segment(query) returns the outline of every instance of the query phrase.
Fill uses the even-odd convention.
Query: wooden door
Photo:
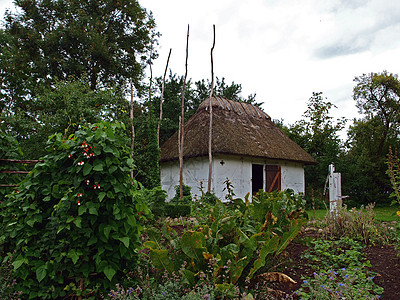
[[[279,165],[267,165],[265,166],[266,180],[266,191],[268,192],[272,192],[276,190],[280,191],[281,189],[281,166]]]

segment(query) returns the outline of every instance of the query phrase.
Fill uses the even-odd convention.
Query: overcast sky
[[[190,27],[189,42],[188,77],[195,80],[211,78],[210,49],[212,45],[212,25],[216,24],[216,44],[214,52],[214,74],[219,77],[225,77],[227,83],[233,82],[242,84],[244,96],[256,92],[258,102],[264,102],[263,109],[274,119],[283,119],[286,124],[291,124],[300,119],[313,92],[323,92],[326,97],[339,108],[331,112],[334,116],[351,118],[359,116],[352,95],[354,77],[365,73],[387,71],[398,74],[400,69],[400,1],[392,0],[269,0],[204,0],[200,1],[180,0],[139,0],[140,4],[153,13],[160,34],[158,51],[159,57],[154,63],[153,76],[162,76],[169,51],[172,47],[170,66],[173,73],[184,75],[185,69],[186,33],[188,23]],[[0,11],[2,16],[6,7],[12,7],[12,0],[0,0]]]

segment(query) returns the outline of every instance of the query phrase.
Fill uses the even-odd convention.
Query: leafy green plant
[[[397,150],[393,152],[392,148],[390,146],[389,148],[388,158],[387,162],[388,168],[386,172],[390,179],[390,181],[392,185],[393,191],[391,195],[395,200],[394,200],[392,204],[399,203],[400,203],[400,159],[398,155],[397,154]]]
[[[281,253],[287,246],[291,240],[295,238],[305,221],[300,207],[296,206],[301,202],[289,192],[275,192],[275,197],[268,194],[260,194],[258,200],[251,203],[246,197],[245,201],[236,198],[229,207],[218,200],[210,210],[206,222],[199,225],[197,229],[184,232],[181,238],[171,227],[164,225],[161,231],[155,228],[148,230],[149,240],[144,243],[145,247],[149,249],[149,256],[155,267],[173,274],[183,267],[182,273],[188,285],[194,285],[199,279],[200,274],[208,274],[210,281],[215,283],[217,290],[229,291],[239,282],[243,282],[246,278],[250,279],[261,269],[270,267],[271,259]],[[259,209],[272,203],[275,205],[270,206],[272,210],[265,210],[263,219],[259,214]],[[279,221],[272,211],[286,221]]]
[[[142,190],[144,199],[146,204],[149,208],[155,217],[156,216],[165,216],[165,210],[167,194],[166,191],[162,190],[161,187],[155,187],[155,188],[148,190],[150,189],[144,189]]]
[[[23,154],[19,145],[16,139],[12,137],[7,135],[0,130],[0,159],[22,159]],[[17,174],[12,174],[0,173],[0,184],[7,185],[12,185],[17,184],[24,178]],[[0,187],[0,201],[3,201],[4,197],[13,190],[11,187]],[[15,166],[9,163],[4,162],[0,162],[0,170],[16,170]]]
[[[374,276],[368,277],[365,274],[362,269],[356,268],[349,270],[343,268],[336,271],[332,269],[326,272],[315,272],[313,277],[304,280],[301,289],[296,292],[303,299],[319,299],[323,300],[340,299],[379,299],[383,291],[381,287],[377,286],[373,281]],[[375,294],[371,294],[372,291]]]
[[[308,278],[304,278],[302,286],[296,293],[304,299],[377,299],[384,290],[372,281],[375,276],[367,269],[372,266],[369,261],[365,259],[365,255],[360,251],[365,247],[361,242],[345,237],[336,241],[322,240],[317,240],[312,242],[313,246],[309,251],[305,253],[304,257],[311,261],[311,265],[316,271],[313,277]]]
[[[9,251],[8,255],[14,267],[14,275],[17,280],[16,288],[23,292],[24,298],[53,298],[69,296],[94,297],[115,285],[124,275],[125,270],[134,265],[141,230],[140,219],[145,217],[149,212],[141,197],[137,197],[140,185],[129,177],[129,172],[133,167],[124,133],[125,124],[104,122],[79,130],[65,141],[60,134],[52,136],[47,144],[49,152],[20,185],[19,192],[11,194],[8,200],[1,204],[2,223],[0,241]]]
[[[347,268],[352,267],[371,267],[370,262],[364,260],[364,256],[361,251],[365,246],[355,240],[346,237],[335,241],[320,239],[311,242],[313,246],[311,250],[305,253],[304,256],[315,264],[315,268],[319,270],[326,270],[330,268],[337,269],[345,267]]]
[[[16,280],[14,279],[12,271],[13,271],[13,267],[10,262],[10,259],[6,259],[5,261],[0,263],[0,299],[8,299],[12,300],[14,299],[18,299],[19,293],[13,288],[15,288]]]
[[[169,217],[174,218],[191,215],[190,214],[191,212],[191,205],[177,204],[171,204],[167,203],[164,207],[164,215]]]
[[[175,188],[175,195],[170,201],[171,204],[180,204],[187,205],[191,203],[192,199],[191,191],[191,187],[183,184],[183,196],[184,197],[180,198],[180,189],[179,185],[176,185]]]

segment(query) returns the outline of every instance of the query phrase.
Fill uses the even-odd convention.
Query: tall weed
[[[375,215],[373,209],[375,204],[370,204],[365,207],[361,207],[360,209],[354,208],[348,211],[345,205],[333,213],[329,212],[322,221],[322,223],[325,228],[323,231],[325,238],[334,239],[342,237],[349,237],[362,242],[367,245],[381,243],[383,239],[381,234],[377,226],[374,222],[374,217]]]

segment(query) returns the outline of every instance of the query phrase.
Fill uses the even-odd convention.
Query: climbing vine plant
[[[17,289],[23,292],[25,298],[52,298],[78,296],[95,299],[120,280],[125,271],[134,265],[141,230],[140,221],[149,211],[142,201],[138,183],[131,180],[129,172],[133,167],[124,133],[125,127],[123,123],[99,123],[80,130],[66,140],[59,134],[53,135],[48,142],[48,153],[20,185],[17,191],[10,195],[8,200],[0,204],[2,226],[0,240],[13,264],[17,281]]]

